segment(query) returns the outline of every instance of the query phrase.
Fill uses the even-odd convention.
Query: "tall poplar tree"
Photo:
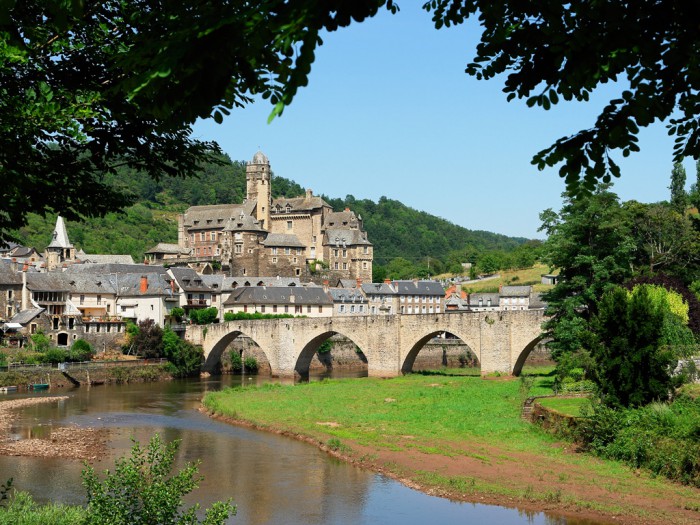
[[[688,196],[685,190],[686,177],[686,170],[680,162],[675,162],[671,174],[671,182],[669,188],[671,191],[671,204],[673,208],[682,213],[686,208],[688,200]]]

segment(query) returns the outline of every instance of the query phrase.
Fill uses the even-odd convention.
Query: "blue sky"
[[[474,22],[462,27],[435,30],[428,14],[418,7],[423,2],[403,2],[397,15],[381,12],[377,17],[325,36],[311,71],[309,86],[300,90],[291,106],[285,109],[283,116],[267,124],[272,105],[262,100],[242,110],[236,110],[220,126],[210,119],[196,123],[194,130],[196,138],[216,141],[233,160],[249,160],[259,148],[269,157],[273,172],[330,197],[353,196],[375,200],[384,195],[471,229],[539,239],[539,213],[546,208],[560,209],[564,185],[555,168],[540,172],[529,163],[532,156],[558,138],[590,126],[605,103],[618,91],[613,85],[593,97],[590,103],[561,103],[549,111],[527,107],[523,101],[506,102],[500,79],[477,81],[463,72],[472,57],[480,34]],[[641,152],[621,161],[622,175],[613,188],[622,198],[650,202],[667,199],[672,160],[672,141],[661,122],[640,133]],[[694,164],[687,161],[688,185],[696,178]]]

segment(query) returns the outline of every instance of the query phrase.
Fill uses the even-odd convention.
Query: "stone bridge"
[[[495,372],[518,375],[529,353],[541,339],[541,324],[545,318],[542,310],[527,310],[523,311],[457,312],[435,314],[304,318],[285,318],[235,321],[203,326],[188,325],[185,336],[187,340],[203,347],[205,358],[205,370],[214,370],[227,346],[239,335],[249,336],[260,347],[269,361],[273,376],[308,375],[310,363],[319,346],[333,334],[341,334],[355,343],[367,358],[369,376],[391,377],[410,372],[418,352],[430,339],[444,332],[454,334],[471,349],[480,363],[482,376]]]

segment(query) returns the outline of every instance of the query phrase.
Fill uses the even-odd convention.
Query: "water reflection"
[[[27,407],[13,423],[12,434],[22,436],[49,433],[54,424],[99,427],[109,429],[109,453],[94,465],[98,471],[112,467],[115,458],[128,452],[134,438],[145,444],[156,431],[166,440],[181,439],[177,466],[193,461],[201,461],[200,471],[205,477],[189,503],[197,502],[206,507],[217,500],[232,498],[238,506],[238,515],[230,521],[239,525],[342,525],[399,523],[403,525],[484,523],[521,524],[580,524],[584,522],[566,520],[499,507],[457,503],[416,492],[390,479],[361,470],[328,457],[312,446],[289,439],[224,424],[211,419],[197,411],[202,393],[227,386],[262,382],[268,379],[225,376],[203,380],[80,388],[60,393],[70,396],[67,401]],[[38,458],[0,457],[0,480],[13,476],[18,488],[30,491],[40,501],[57,501],[74,504],[84,503],[85,498],[80,476],[81,462]]]

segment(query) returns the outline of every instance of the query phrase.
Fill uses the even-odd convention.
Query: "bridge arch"
[[[248,334],[239,330],[233,330],[220,338],[205,357],[205,362],[201,370],[211,373],[217,371],[217,368],[221,361],[222,356],[227,347],[236,339],[241,336],[249,337],[258,347],[265,356],[269,363],[270,357],[265,348],[261,345],[252,337]]]
[[[512,369],[512,373],[514,376],[518,376],[521,374],[523,366],[533,349],[544,339],[544,335],[539,335],[526,345],[519,353],[513,365]]]
[[[442,334],[450,334],[454,336],[464,344],[468,348],[470,353],[475,357],[479,366],[481,366],[481,359],[478,353],[478,348],[466,338],[461,336],[453,331],[441,329],[442,330],[434,330],[424,335],[412,344],[409,350],[401,362],[401,374],[407,374],[412,372],[415,361],[421,349],[430,341],[434,338]]]
[[[308,378],[310,366],[314,356],[322,344],[333,336],[336,335],[341,335],[353,343],[358,348],[362,349],[354,339],[341,332],[332,330],[324,330],[310,338],[302,348],[297,358],[295,365],[295,374],[296,374],[303,378]]]

